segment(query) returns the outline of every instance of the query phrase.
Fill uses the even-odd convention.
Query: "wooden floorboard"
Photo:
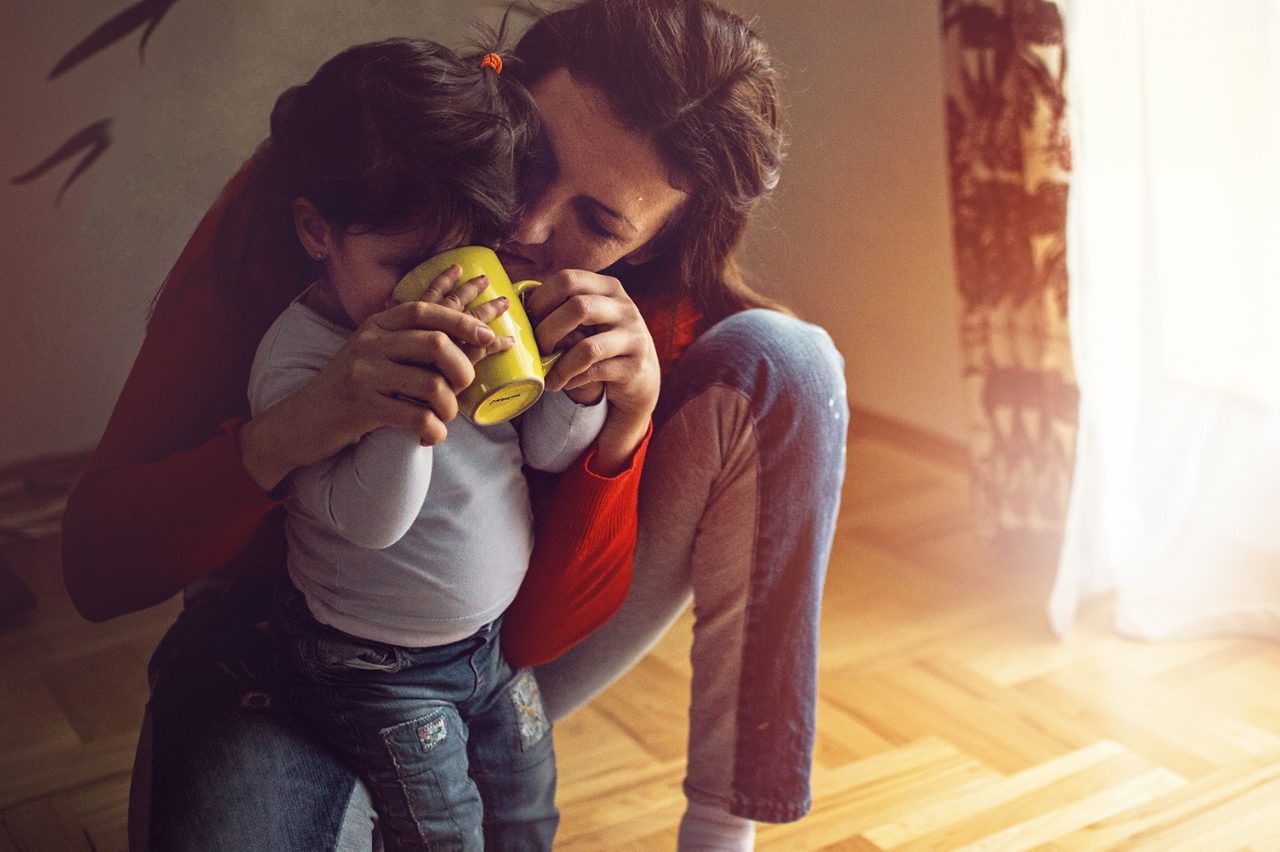
[[[1112,632],[1108,600],[1087,603],[1075,634],[1063,640],[1050,633],[1045,611],[1052,566],[986,548],[976,539],[970,517],[967,475],[960,453],[880,421],[851,433],[847,480],[824,600],[812,813],[798,823],[759,826],[760,849],[1280,849],[1280,646],[1254,639],[1214,639],[1172,644],[1138,643]],[[176,611],[176,601],[98,626],[82,621],[68,602],[58,573],[58,540],[40,513],[41,535],[7,537],[0,550],[39,603],[0,639],[0,850],[123,850],[130,765],[146,695],[145,660]],[[638,666],[556,730],[562,818],[558,849],[672,850],[681,809],[692,618],[688,612]]]

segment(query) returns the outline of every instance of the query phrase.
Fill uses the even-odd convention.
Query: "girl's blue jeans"
[[[552,721],[584,703],[641,658],[693,598],[695,624],[687,795],[759,821],[787,821],[801,818],[810,806],[809,776],[814,742],[819,608],[843,479],[848,414],[841,357],[822,329],[774,312],[755,310],[733,315],[702,335],[665,381],[642,485],[640,535],[631,594],[618,615],[584,643],[535,674]],[[141,848],[174,849],[299,849],[370,848],[368,796],[339,756],[282,709],[265,684],[271,665],[269,638],[259,626],[266,616],[264,583],[243,576],[209,600],[190,606],[156,652],[153,694],[140,746],[131,805],[131,833]]]
[[[354,637],[315,621],[298,589],[282,582],[272,616],[277,663],[275,690],[324,742],[335,748],[368,786],[378,814],[382,838],[388,849],[529,850],[550,850],[558,822],[555,800],[555,763],[550,726],[532,672],[513,670],[500,653],[498,620],[485,626],[471,637],[439,647],[405,648]]]

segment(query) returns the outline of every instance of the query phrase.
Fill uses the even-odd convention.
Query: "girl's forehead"
[[[353,230],[353,234],[359,238],[368,249],[390,253],[418,254],[435,253],[460,244],[465,235],[456,230],[451,230],[441,225],[433,223],[414,227],[407,229],[399,228],[392,230]]]

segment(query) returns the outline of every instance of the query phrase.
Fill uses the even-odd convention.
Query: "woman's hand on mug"
[[[417,434],[424,445],[439,444],[447,435],[446,424],[458,414],[457,394],[474,379],[473,364],[488,353],[510,347],[511,339],[497,337],[486,324],[508,307],[504,302],[487,303],[468,312],[422,300],[396,305],[366,319],[328,364],[292,395],[254,417],[240,432],[241,454],[248,472],[266,490],[270,490],[294,469],[327,458],[377,428],[391,425]],[[474,282],[463,282],[461,296],[475,286]]]
[[[546,377],[547,390],[566,390],[578,403],[592,403],[605,393],[610,405],[609,418],[598,442],[597,463],[603,467],[621,469],[643,437],[656,404],[660,383],[659,363],[652,338],[637,307],[616,278],[580,270],[564,270],[547,277],[542,284],[528,295],[526,305],[536,322],[535,334],[543,351],[564,351]]]

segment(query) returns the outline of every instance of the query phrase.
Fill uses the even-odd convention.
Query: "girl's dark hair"
[[[655,260],[636,269],[642,286],[669,286],[672,281],[685,288],[710,322],[751,306],[781,307],[747,286],[735,257],[751,211],[776,187],[785,147],[777,73],[766,45],[741,18],[706,0],[589,0],[540,17],[515,46],[521,79],[530,86],[555,69],[566,68],[575,79],[600,90],[623,125],[651,139],[689,199],[657,237]],[[634,280],[635,273],[616,270]]]
[[[526,90],[512,77],[481,66],[483,51],[459,55],[431,41],[403,38],[353,46],[325,62],[307,83],[287,89],[277,100],[270,119],[271,133],[249,165],[243,189],[232,199],[215,235],[211,258],[218,284],[254,334],[262,330],[317,274],[301,245],[294,230],[292,204],[297,197],[309,198],[328,222],[339,230],[401,231],[425,226],[467,242],[495,245],[509,235],[519,211],[517,171],[538,132],[536,109]]]
[[[275,103],[267,152],[268,169],[276,175],[282,199],[308,197],[331,224],[339,228],[408,229],[425,225],[463,234],[468,241],[495,243],[511,232],[516,211],[516,165],[534,125],[536,113],[523,88],[480,65],[480,57],[460,58],[444,47],[429,41],[398,39],[351,47],[325,63],[308,83],[286,90]]]

